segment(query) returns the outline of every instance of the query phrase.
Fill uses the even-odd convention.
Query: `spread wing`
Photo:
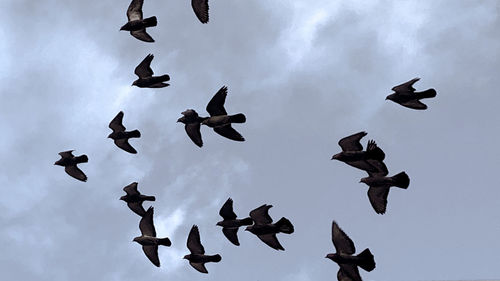
[[[391,187],[382,186],[379,186],[375,187],[370,187],[367,192],[369,200],[374,210],[379,214],[383,214],[386,212],[387,200],[390,188]]]
[[[233,220],[237,218],[237,215],[234,213],[233,208],[233,200],[230,198],[227,199],[227,200],[221,208],[218,214],[226,220]]]
[[[339,277],[339,275],[343,277],[345,279],[342,279],[338,278],[339,281],[362,281],[361,277],[360,276],[358,267],[354,264],[339,264],[340,268],[340,269],[337,276]]]
[[[205,252],[203,245],[201,243],[199,231],[197,225],[193,225],[187,239],[187,246],[189,250],[190,250],[192,254],[198,254],[203,255]]]
[[[238,228],[224,228],[222,229],[223,233],[228,240],[235,245],[238,246],[240,245],[237,234],[238,230]]]
[[[355,247],[353,242],[338,225],[334,220],[332,223],[332,241],[338,253],[342,253],[351,255],[355,253]]]
[[[69,150],[67,151],[57,153],[62,157],[65,158],[72,158],[75,156],[72,153],[73,150]]]
[[[211,115],[209,116],[227,115],[227,113],[224,107],[225,100],[227,95],[227,87],[223,85],[218,91],[212,98],[208,104],[206,108],[207,112]]]
[[[414,79],[396,86],[391,89],[397,93],[414,92],[415,90],[412,85],[421,79],[419,78],[414,78]]]
[[[156,237],[156,233],[155,228],[153,222],[153,217],[154,209],[153,207],[149,207],[146,213],[142,218],[140,221],[139,227],[143,236],[145,236]]]
[[[153,38],[147,33],[145,29],[143,29],[139,30],[131,31],[130,34],[134,37],[142,41],[147,42],[155,42]]]
[[[156,245],[152,245],[150,246],[142,246],[142,248],[145,254],[148,258],[155,266],[160,267],[160,263],[158,255],[158,246]]]
[[[203,143],[201,133],[200,131],[201,123],[197,122],[195,123],[190,123],[185,125],[185,130],[189,137],[197,146],[202,147],[203,145]]]
[[[146,212],[142,205],[142,202],[128,202],[127,205],[133,212],[142,217],[146,214]]]
[[[268,211],[272,206],[273,205],[269,205],[265,204],[251,211],[249,215],[254,220],[255,224],[269,224],[273,221],[271,217],[269,216]]]
[[[190,262],[190,264],[193,268],[202,273],[208,273],[207,269],[206,268],[204,263],[198,263]]]
[[[65,166],[65,172],[69,175],[81,181],[86,182],[87,180],[87,176],[75,165],[67,165],[69,166]]]
[[[141,20],[143,19],[142,7],[143,5],[143,0],[132,0],[127,10],[127,13],[128,21]]]
[[[375,170],[365,170],[368,174],[369,176],[374,177],[383,177],[387,175],[388,175],[388,170],[384,162],[382,161],[371,159],[365,161],[370,164],[374,169]]]
[[[280,244],[276,236],[276,234],[272,233],[273,234],[258,235],[258,238],[266,244],[272,248],[278,250],[284,250],[283,246]]]
[[[412,109],[423,110],[427,109],[427,105],[423,103],[416,99],[415,100],[411,100],[406,102],[402,102],[400,103],[401,105]]]
[[[341,139],[338,143],[340,147],[341,147],[343,151],[362,151],[363,147],[360,143],[360,139],[367,135],[367,133],[365,132],[361,132],[357,133]]]
[[[129,152],[130,153],[135,154],[138,152],[128,143],[128,139],[124,138],[122,139],[118,139],[114,140],[114,142],[117,146],[125,151]]]
[[[215,127],[214,130],[217,133],[222,136],[235,141],[243,141],[245,140],[243,136],[238,132],[229,124],[221,127]]]
[[[109,128],[113,130],[113,132],[116,132],[125,131],[126,128],[123,126],[122,121],[124,114],[121,110],[113,119],[109,124]]]
[[[128,194],[126,195],[140,195],[140,191],[139,193],[137,189],[138,183],[136,182],[134,182],[124,187],[123,190],[124,191]]]
[[[150,66],[152,59],[153,61],[154,56],[152,54],[148,54],[143,60],[135,69],[135,74],[140,78],[144,78],[151,77],[154,73]]]
[[[191,2],[194,12],[199,20],[203,23],[208,23],[209,19],[209,11],[208,0],[192,0]]]

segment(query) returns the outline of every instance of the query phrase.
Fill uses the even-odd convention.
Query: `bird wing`
[[[84,173],[84,172],[79,169],[76,165],[67,165],[69,166],[65,166],[65,172],[69,175],[81,181],[85,182],[87,181],[87,177]]]
[[[151,77],[154,73],[150,66],[151,63],[155,55],[149,54],[143,60],[135,69],[135,74],[140,78],[144,78]]]
[[[118,139],[114,140],[114,142],[117,146],[125,151],[129,152],[130,153],[135,154],[138,152],[128,143],[128,139],[124,138],[122,139]]]
[[[139,227],[143,236],[145,236],[156,237],[156,233],[153,221],[153,217],[154,209],[153,207],[149,207],[145,214],[140,221]]]
[[[158,255],[158,246],[156,245],[149,245],[147,246],[142,246],[142,248],[145,254],[148,258],[155,266],[160,267],[160,263]]]
[[[147,213],[143,207],[141,202],[128,202],[127,205],[132,211],[142,217]]]
[[[201,133],[200,131],[201,123],[197,122],[195,123],[189,123],[185,125],[185,130],[186,132],[190,138],[197,146],[202,147],[203,145],[203,143]]]
[[[272,233],[270,234],[258,235],[258,238],[266,244],[272,248],[276,250],[284,250],[283,246],[280,244],[276,236],[276,234]]]
[[[138,183],[136,182],[134,182],[124,187],[123,190],[124,191],[128,194],[126,195],[140,195],[140,191],[139,193],[137,189]]]
[[[233,220],[237,218],[237,215],[234,213],[233,208],[233,200],[230,198],[227,199],[227,200],[221,208],[218,214],[226,220]]]
[[[360,276],[358,267],[354,264],[350,264],[342,263],[343,264],[339,264],[340,268],[340,269],[337,276],[341,275],[344,279],[337,279],[340,281],[346,281],[350,280],[355,281],[362,281],[361,276]]]
[[[374,210],[379,214],[383,214],[386,212],[387,200],[390,188],[389,186],[381,186],[373,187],[371,185],[367,192],[369,200]]]
[[[382,161],[377,160],[373,159],[369,159],[365,161],[368,162],[371,166],[375,168],[375,170],[365,170],[371,178],[372,177],[383,177],[387,175],[388,175],[388,170],[384,162]]]
[[[198,254],[203,255],[205,252],[203,245],[201,243],[199,231],[197,225],[193,225],[187,239],[187,246],[189,250],[190,250],[192,254]]]
[[[113,130],[113,132],[121,131],[125,131],[127,129],[123,126],[122,121],[124,114],[121,110],[113,119],[109,124],[109,128]]]
[[[363,160],[358,160],[360,161],[350,161],[344,162],[347,164],[351,166],[365,171],[369,171],[374,172],[378,171],[377,168],[372,165],[367,161]]]
[[[251,211],[249,215],[254,220],[255,224],[269,224],[273,222],[272,218],[269,216],[268,211],[272,206],[273,205],[269,205],[265,204]]]
[[[245,140],[243,136],[233,128],[232,127],[229,123],[228,125],[227,125],[220,127],[215,127],[214,130],[217,133],[222,136],[235,141],[243,141]]]
[[[142,30],[135,30],[130,32],[131,35],[136,38],[142,41],[147,42],[155,42],[153,38],[147,33],[145,29],[140,29]]]
[[[404,93],[405,92],[414,92],[415,90],[412,85],[421,79],[419,78],[414,78],[414,79],[396,86],[391,89],[392,90],[398,93],[400,92]]]
[[[142,8],[144,0],[132,0],[127,10],[127,17],[129,21],[140,20],[144,19],[143,18]]]
[[[427,109],[427,105],[423,103],[416,99],[415,100],[411,100],[406,102],[402,102],[400,103],[401,105],[412,109],[423,110]]]
[[[340,147],[341,147],[343,151],[362,151],[363,147],[360,143],[360,139],[367,135],[367,133],[365,132],[361,132],[342,138],[338,143]]]
[[[338,281],[352,281],[355,280],[351,278],[341,269],[343,268],[340,268],[337,274],[337,277]]]
[[[192,0],[191,2],[193,10],[199,20],[203,23],[208,23],[209,19],[209,11],[208,0]]]
[[[353,242],[338,225],[334,220],[332,223],[332,241],[335,247],[337,252],[340,253],[350,254],[351,255],[355,253],[355,247]]]
[[[198,271],[202,273],[208,273],[207,269],[206,268],[204,263],[199,263],[189,262],[192,267]]]
[[[238,230],[238,228],[224,228],[222,229],[223,233],[227,239],[235,245],[239,246],[240,245],[237,234]]]
[[[57,153],[63,158],[72,158],[75,156],[72,153],[73,150],[70,150],[66,151]]]
[[[225,100],[227,95],[227,87],[223,85],[218,91],[212,98],[207,105],[206,109],[210,116],[227,115],[227,113],[224,107]]]

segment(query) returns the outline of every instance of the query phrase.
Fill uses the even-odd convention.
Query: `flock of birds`
[[[369,175],[359,180],[369,186],[368,197],[371,204],[376,213],[383,215],[386,211],[388,194],[391,187],[408,188],[410,180],[407,174],[403,171],[391,177],[384,162],[385,154],[373,140],[369,140],[364,151],[360,141],[368,133],[360,132],[341,139],[338,143],[343,151],[334,155],[331,159],[339,160],[353,167],[366,171]],[[240,227],[246,226],[245,230],[255,235],[263,242],[275,250],[285,250],[276,237],[279,233],[291,234],[294,232],[294,225],[284,216],[274,224],[268,212],[272,205],[265,204],[251,211],[248,218],[238,219],[233,209],[233,200],[229,198],[220,209],[219,213],[223,220],[217,223],[228,240],[236,246],[240,245],[237,233]],[[183,116],[176,121],[185,124],[185,131],[194,144],[202,148],[201,124],[210,127],[218,134],[233,141],[244,141],[243,136],[232,127],[232,123],[245,123],[246,117],[241,113],[230,115],[226,112],[224,105],[227,94],[227,87],[223,85],[212,98],[206,107],[209,117],[200,117],[193,108],[182,112]],[[132,240],[139,243],[148,259],[156,266],[160,266],[158,246],[172,246],[169,237],[161,238],[157,237],[153,221],[154,207],[149,207],[146,211],[143,206],[143,201],[155,201],[155,197],[141,194],[137,189],[138,183],[133,182],[122,189],[127,193],[119,199],[125,201],[130,209],[141,217],[139,224],[141,235]],[[374,257],[368,248],[356,255],[354,243],[334,220],[332,226],[332,240],[337,252],[326,256],[340,266],[337,276],[339,281],[361,281],[358,267],[371,272],[375,267]],[[413,86],[420,78],[415,78],[391,89],[395,92],[385,98],[406,107],[422,111],[428,107],[420,99],[436,97],[436,92],[433,88],[418,93]],[[155,16],[144,19],[142,11],[143,0],[132,0],[127,10],[128,22],[120,29],[129,31],[133,37],[146,42],[154,42],[153,38],[146,32],[146,28],[156,26],[158,21]],[[208,273],[204,263],[222,261],[220,254],[206,255],[201,241],[198,227],[193,225],[187,239],[187,244],[190,254],[184,256],[193,268],[202,273]],[[150,66],[154,56],[150,54],[135,68],[135,74],[139,77],[131,85],[143,88],[161,88],[169,86],[170,75],[155,76]],[[123,123],[124,114],[121,110],[108,125],[112,132],[107,136],[114,141],[116,146],[129,153],[136,154],[136,150],[129,142],[129,138],[140,138],[141,134],[139,130],[127,131]],[[65,173],[85,183],[87,176],[76,165],[89,162],[87,155],[74,156],[71,150],[58,153],[62,157],[54,165],[65,166]],[[208,23],[208,0],[192,0],[192,6],[195,14],[202,23]]]

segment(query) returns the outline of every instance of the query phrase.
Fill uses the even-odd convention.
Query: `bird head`
[[[139,244],[139,242],[138,238],[140,237],[136,237],[131,241],[136,242],[138,242]]]
[[[186,123],[186,119],[185,116],[182,117],[177,120],[177,122]]]
[[[57,161],[53,164],[55,165],[64,166],[61,162],[63,160],[61,159]]]
[[[186,255],[182,258],[184,259],[188,259],[189,261],[190,255]]]
[[[222,221],[218,222],[215,224],[218,226],[222,226]]]
[[[121,200],[125,201],[126,196],[121,196],[119,200]]]
[[[341,153],[336,153],[338,154],[333,155],[331,159],[332,160],[336,159],[334,160],[340,160],[341,156]]]
[[[138,81],[136,79],[132,84],[131,86],[137,86]]]
[[[332,259],[330,260],[335,261],[337,259],[338,255],[336,253],[334,254],[326,254],[328,255],[324,258]]]
[[[364,183],[368,185],[369,185],[369,179],[371,178],[367,177],[363,177],[365,178],[360,179],[360,183]]]
[[[126,30],[127,26],[128,28],[129,23],[128,23],[124,25],[120,28],[120,31],[125,30]]]
[[[110,133],[107,137],[108,138],[112,138],[112,134],[114,133]]]
[[[394,100],[394,97],[398,94],[390,94],[392,95],[388,95],[385,100]]]

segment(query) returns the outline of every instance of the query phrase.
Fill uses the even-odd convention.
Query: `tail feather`
[[[221,257],[219,254],[215,254],[217,255],[209,256],[209,261],[212,262],[220,262],[222,258]]]
[[[237,114],[230,116],[230,122],[233,123],[244,123],[246,122],[246,118],[244,114],[240,113],[238,114]]]
[[[392,178],[394,182],[394,186],[399,187],[405,189],[407,189],[409,185],[410,181],[409,177],[408,176],[405,172],[400,172],[392,177]]]
[[[158,244],[160,245],[167,246],[171,246],[171,242],[169,238],[167,236],[166,238],[162,238],[158,240]]]
[[[163,75],[160,76],[162,82],[169,81],[170,79],[169,75],[167,74]]]
[[[145,199],[143,200],[148,201],[155,201],[155,196],[147,196],[143,198]]]
[[[252,225],[253,223],[253,219],[249,217],[242,219],[241,222],[242,225]]]
[[[137,138],[141,137],[141,134],[139,130],[135,130],[128,132],[127,136],[130,138]]]
[[[76,164],[77,163],[87,163],[88,161],[88,157],[85,155],[80,155],[82,156],[75,157]]]
[[[287,219],[283,217],[277,222],[276,221],[276,226],[279,228],[280,232],[287,234],[290,234],[294,232],[294,227],[291,222]]]
[[[143,21],[145,25],[145,27],[152,27],[157,25],[157,20],[156,16],[152,16],[152,17],[147,18],[143,20]]]
[[[436,90],[431,88],[425,91],[419,92],[417,94],[419,99],[427,98],[431,98],[436,97],[437,93],[436,94]]]
[[[356,256],[361,259],[360,260],[358,266],[369,272],[375,269],[376,264],[375,263],[373,254],[372,254],[368,248]]]

